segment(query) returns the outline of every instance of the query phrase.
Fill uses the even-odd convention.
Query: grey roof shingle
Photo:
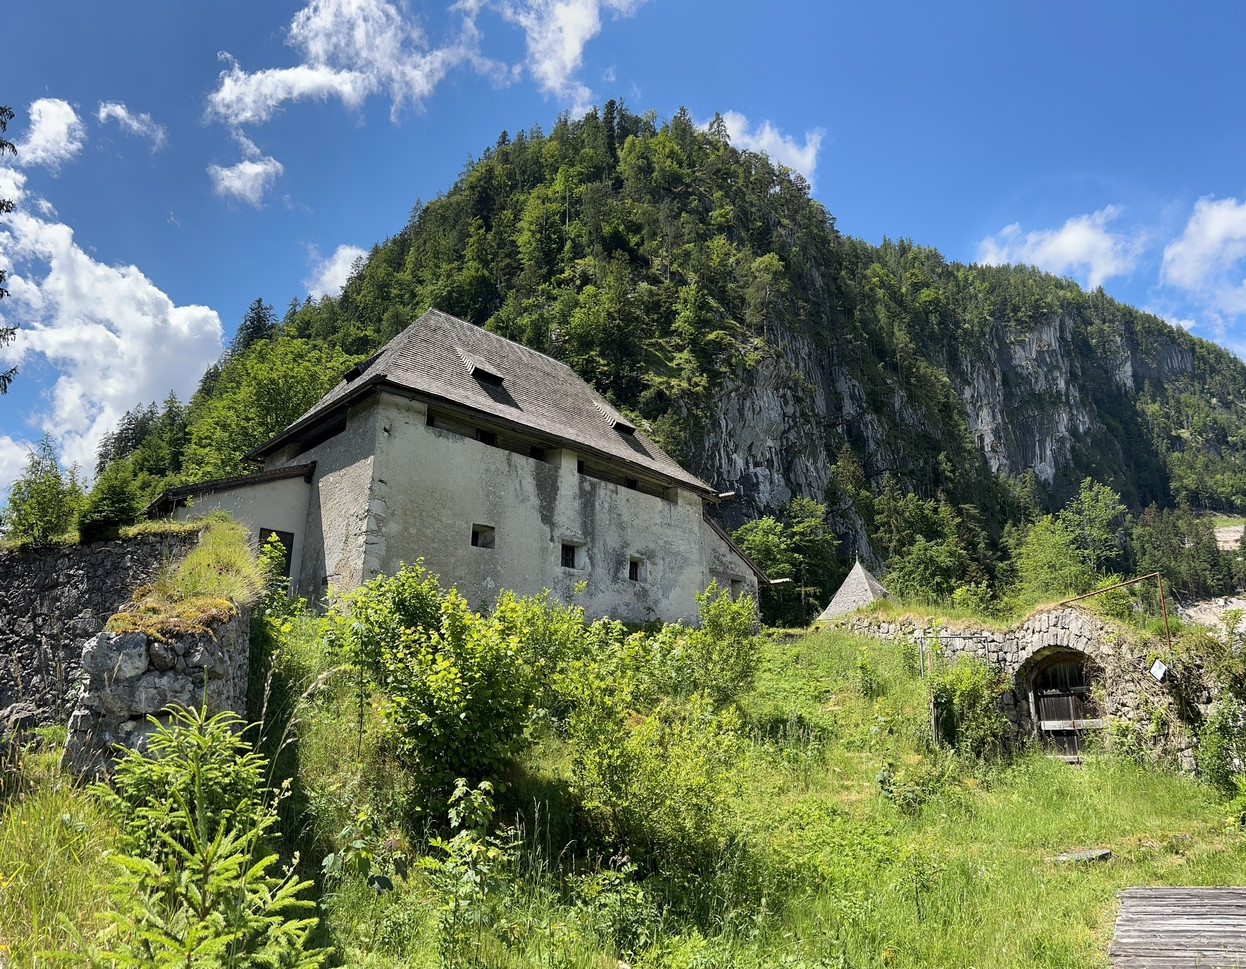
[[[826,608],[814,622],[823,622],[851,612],[876,600],[890,598],[890,594],[864,567],[858,560]]]
[[[458,318],[430,309],[368,361],[348,372],[348,376],[281,434],[252,451],[248,457],[263,458],[333,411],[354,401],[365,388],[389,385],[468,408],[496,421],[525,429],[569,447],[617,460],[705,494],[714,494],[708,485],[688,472],[645,437],[565,364]]]

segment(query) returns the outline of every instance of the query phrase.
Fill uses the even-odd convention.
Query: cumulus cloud
[[[421,27],[388,0],[313,0],[295,15],[287,32],[287,43],[301,59],[299,65],[247,72],[227,53],[220,55],[229,65],[208,101],[208,117],[233,125],[266,122],[284,102],[304,99],[336,97],[349,107],[358,108],[369,95],[385,91],[391,96],[395,114],[407,102],[419,105],[453,67],[474,55],[468,43],[458,43],[439,48],[431,47]],[[474,38],[474,25],[470,24],[466,40]]]
[[[0,435],[0,497],[5,496],[12,483],[18,478],[25,469],[28,450],[32,445],[28,442],[18,442],[8,435]]]
[[[1107,227],[1122,211],[1116,206],[1109,205],[1095,213],[1072,217],[1059,228],[1039,230],[1023,233],[1019,222],[1008,225],[996,235],[988,237],[979,244],[977,261],[986,264],[1031,264],[1058,275],[1078,274],[1089,288],[1096,288],[1106,279],[1133,271],[1145,243],[1143,239],[1109,231]]]
[[[421,106],[450,71],[464,64],[499,83],[516,79],[521,69],[486,57],[481,51],[482,32],[477,23],[480,13],[487,8],[524,32],[527,69],[543,91],[581,110],[587,105],[592,92],[573,76],[582,68],[584,46],[601,32],[603,11],[618,17],[631,15],[645,0],[458,0],[450,9],[460,17],[455,35],[440,45],[432,43],[420,23],[401,5],[385,0],[313,0],[295,14],[286,33],[286,42],[298,58],[297,65],[247,71],[226,51],[219,55],[227,65],[208,99],[207,117],[234,126],[266,123],[287,101],[337,99],[350,108],[359,108],[370,95],[386,93],[391,100],[391,115],[396,117],[405,105]]]
[[[134,113],[122,102],[101,102],[98,107],[96,117],[101,124],[114,120],[127,132],[147,139],[151,142],[152,150],[156,151],[163,147],[167,134],[164,126],[153,121],[149,113]]]
[[[1182,234],[1164,249],[1160,280],[1193,294],[1215,310],[1235,314],[1246,311],[1246,281],[1242,280],[1241,262],[1246,256],[1246,203],[1230,198],[1219,200],[1207,197],[1198,200]]]
[[[580,113],[588,107],[593,93],[574,76],[582,68],[584,47],[602,30],[601,15],[604,8],[617,17],[632,15],[644,0],[525,0],[525,2],[503,2],[497,8],[503,17],[524,30],[527,56],[526,64],[542,91],[572,105],[573,112]]]
[[[215,194],[239,199],[258,207],[265,192],[285,172],[282,164],[273,157],[263,155],[250,139],[238,135],[237,140],[242,148],[245,158],[232,166],[209,165],[207,169]]]
[[[309,255],[313,262],[311,273],[303,282],[312,298],[317,300],[324,295],[337,296],[352,272],[355,262],[368,254],[364,249],[352,245],[342,244],[328,257],[321,258],[315,246],[309,247]]]
[[[732,145],[741,149],[765,153],[773,160],[800,173],[812,184],[823,134],[819,129],[805,132],[803,145],[798,144],[794,137],[784,135],[767,120],[754,128],[744,114],[729,110],[722,117]]]
[[[109,266],[95,260],[77,244],[71,227],[43,217],[37,200],[26,194],[24,173],[0,167],[0,195],[17,203],[0,228],[0,264],[11,269],[6,283],[11,295],[0,306],[0,321],[20,324],[15,341],[0,350],[0,364],[25,364],[42,360],[59,373],[53,385],[44,391],[44,411],[32,416],[35,424],[51,432],[66,462],[92,467],[97,441],[129,409],[139,402],[164,399],[171,388],[184,399],[192,392],[200,375],[222,350],[222,329],[217,312],[203,305],[178,306],[135,266]],[[18,451],[19,469],[25,458],[24,443],[0,440],[0,473],[7,473]]]
[[[24,166],[41,165],[54,172],[58,172],[62,164],[75,156],[81,151],[86,139],[85,127],[70,104],[62,99],[46,98],[33,101],[29,108],[30,121],[25,137],[17,143],[18,162]]]

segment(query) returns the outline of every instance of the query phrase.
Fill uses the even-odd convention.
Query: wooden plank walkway
[[[1157,888],[1133,887],[1117,893],[1120,902],[1114,937],[1109,949],[1110,964],[1115,969],[1184,969],[1189,966],[1204,969],[1246,969],[1246,887],[1212,888]]]

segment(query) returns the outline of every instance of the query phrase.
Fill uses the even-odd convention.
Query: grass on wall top
[[[207,632],[213,623],[226,621],[236,614],[238,606],[252,602],[264,588],[265,578],[243,527],[223,513],[215,513],[194,525],[204,528],[199,542],[177,566],[165,568],[152,584],[138,587],[131,601],[109,619],[105,629],[110,632],[141,632],[160,640],[175,636]]]

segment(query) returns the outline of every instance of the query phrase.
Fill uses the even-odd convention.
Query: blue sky
[[[551,126],[557,115],[614,97],[666,119],[683,104],[698,121],[723,112],[736,145],[760,149],[805,174],[843,232],[869,239],[906,236],[960,261],[1031,262],[1159,314],[1241,354],[1246,350],[1246,61],[1240,55],[1246,12],[1241,4],[1117,2],[839,4],[666,0],[365,0],[67,3],[10,4],[0,39],[0,99],[17,113],[7,132],[19,154],[0,160],[0,196],[18,204],[0,223],[0,265],[10,273],[0,317],[21,329],[0,359],[22,370],[0,407],[0,491],[21,471],[29,444],[48,429],[68,461],[91,467],[97,439],[127,408],[177,392],[185,400],[257,295],[283,311],[289,300],[339,288],[355,256],[402,227],[415,200],[435,197],[503,130]]]

